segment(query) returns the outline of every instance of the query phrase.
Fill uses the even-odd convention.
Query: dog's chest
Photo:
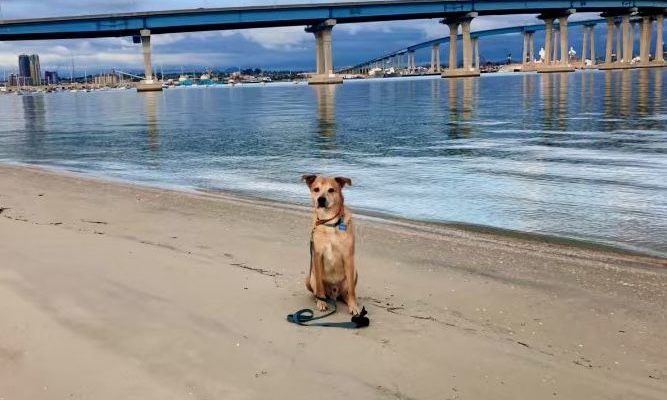
[[[342,256],[339,251],[337,251],[332,243],[328,243],[323,246],[322,256],[324,269],[326,280],[332,282],[336,282],[344,279],[344,275],[343,260]]]

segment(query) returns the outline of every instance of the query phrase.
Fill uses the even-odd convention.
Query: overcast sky
[[[161,65],[170,70],[183,66],[186,70],[207,68],[248,67],[268,69],[314,69],[314,38],[300,27],[276,28],[161,35],[153,36],[153,61],[158,69]],[[141,66],[141,52],[139,46],[132,43],[131,38],[106,38],[44,41],[0,42],[0,69],[13,73],[17,68],[17,55],[21,53],[40,54],[42,70],[53,69],[60,71],[61,75],[69,75],[70,65],[74,64],[77,72],[128,68],[135,69]],[[448,29],[435,19],[358,24],[342,24],[334,28],[334,60],[336,67],[351,65],[418,42],[448,35]],[[286,0],[277,1],[257,0],[139,0],[0,0],[0,19],[14,19],[106,13],[228,6],[326,2],[320,1]],[[494,60],[502,59],[510,52],[520,58],[522,40],[518,34],[496,38],[483,38],[480,43],[482,57]],[[478,17],[472,23],[472,31],[538,22],[533,15]],[[418,62],[426,62],[431,55],[428,49],[417,53]],[[577,14],[574,19],[596,18],[590,14]],[[538,33],[536,43],[538,50],[542,39]],[[578,43],[577,34],[572,34],[573,44]],[[602,38],[602,29],[598,29],[598,37]],[[442,60],[446,60],[443,47]]]

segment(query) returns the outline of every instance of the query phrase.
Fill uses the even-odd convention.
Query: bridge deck
[[[317,4],[279,5],[163,11],[19,20],[8,20],[0,22],[0,41],[110,37],[135,35],[142,29],[149,29],[154,33],[169,33],[307,25],[332,18],[339,23],[352,23],[395,20],[441,18],[449,14],[475,11],[482,15],[527,14],[574,8],[580,11],[602,11],[625,10],[631,7],[650,9],[667,9],[667,1],[635,0],[588,0],[574,1],[552,0],[414,0],[379,0],[375,1]]]

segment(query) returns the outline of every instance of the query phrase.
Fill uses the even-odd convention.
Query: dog
[[[327,303],[319,299],[330,298],[336,300],[341,299],[346,303],[350,314],[359,315],[356,293],[356,286],[358,279],[358,274],[355,267],[355,239],[354,228],[351,211],[345,205],[342,191],[345,186],[353,184],[351,179],[343,177],[329,177],[314,175],[305,175],[301,178],[308,185],[313,203],[313,218],[311,240],[311,252],[310,271],[305,282],[306,288],[316,296],[316,306],[321,311],[325,311],[328,307]]]

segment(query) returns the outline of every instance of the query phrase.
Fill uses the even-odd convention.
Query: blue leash
[[[331,310],[327,313],[316,317],[312,309],[302,309],[292,314],[287,315],[287,321],[293,323],[303,326],[333,327],[351,329],[357,329],[369,326],[370,322],[367,316],[367,312],[363,306],[360,313],[352,317],[350,322],[327,322],[311,323],[314,321],[326,318],[337,312],[337,305],[335,299],[322,298],[316,297],[320,300],[326,302]]]

